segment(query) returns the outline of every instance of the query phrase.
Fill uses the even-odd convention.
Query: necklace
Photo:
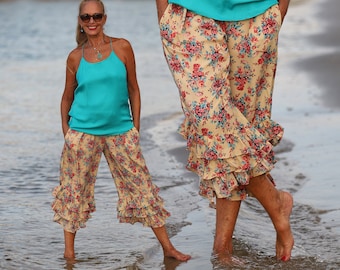
[[[93,46],[92,47],[95,52],[96,52],[96,56],[97,60],[101,60],[102,58],[102,54],[100,50],[101,48],[101,44],[105,43],[104,42],[104,39],[103,41],[96,46],[97,47]],[[90,44],[89,42],[89,46],[91,46]]]
[[[101,60],[102,59],[102,55],[99,48],[98,49],[94,47],[93,48],[97,53],[97,60]]]

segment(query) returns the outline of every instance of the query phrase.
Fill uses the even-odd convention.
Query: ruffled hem
[[[86,228],[86,222],[91,218],[91,214],[96,210],[95,201],[89,202],[84,201],[80,202],[80,198],[74,198],[71,193],[67,188],[63,188],[61,185],[54,188],[52,194],[55,198],[52,204],[52,208],[55,213],[53,220],[58,223],[67,231],[74,233],[81,228]]]
[[[254,127],[274,146],[276,146],[280,142],[282,138],[284,133],[284,129],[277,123],[274,121],[270,119],[265,119],[267,120],[262,121]]]
[[[152,193],[146,197],[142,192],[138,197],[124,197],[118,200],[117,211],[117,217],[120,222],[133,224],[137,222],[142,223],[143,226],[155,228],[161,227],[165,225],[165,221],[171,214],[163,207],[164,203],[163,199],[158,194],[159,188],[152,184]],[[53,220],[61,225],[64,230],[74,233],[81,228],[86,228],[86,222],[91,218],[91,214],[96,210],[94,201],[90,202],[85,201],[81,202],[74,198],[67,188],[63,188],[61,185],[53,189],[52,195],[56,198],[55,199],[52,204],[52,208],[55,213]]]
[[[188,160],[186,165],[187,169],[197,174],[200,178],[200,195],[206,197],[211,200],[215,197],[241,200],[247,197],[245,186],[249,184],[250,178],[267,173],[274,167],[275,162],[273,150],[273,145],[256,129],[249,124],[244,126],[240,124],[236,130],[228,130],[225,134],[220,133],[216,135],[208,134],[200,134],[186,118],[179,129],[179,133],[187,140],[187,148],[189,152]],[[282,137],[283,131],[282,128],[277,134],[276,138]]]
[[[158,195],[159,190],[160,189],[153,185],[153,192],[148,196],[141,194],[139,197],[131,198],[124,197],[118,201],[117,216],[120,222],[133,224],[137,222],[142,223],[146,227],[151,227],[155,228],[165,226],[165,221],[171,214],[163,207],[164,203],[163,199]]]

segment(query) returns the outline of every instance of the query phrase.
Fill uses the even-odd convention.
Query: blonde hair
[[[79,47],[86,43],[88,39],[86,34],[82,29],[79,23],[77,23],[76,36],[76,41]],[[79,13],[78,17],[81,13],[82,9],[85,4],[86,3],[92,1],[97,2],[101,5],[103,10],[103,14],[105,14],[105,8],[104,3],[100,0],[82,0],[79,5]]]

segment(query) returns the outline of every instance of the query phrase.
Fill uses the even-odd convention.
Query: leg
[[[262,133],[272,145],[276,145],[280,140],[283,134],[283,128],[271,119],[272,98],[277,60],[277,52],[278,36],[280,28],[279,13],[278,6],[273,6],[263,14],[251,19],[238,22],[230,23],[228,27],[229,38],[228,47],[231,57],[230,82],[233,101],[242,113],[253,126]],[[289,260],[294,241],[290,228],[289,218],[293,202],[290,194],[276,190],[270,181],[264,176],[252,178],[247,188],[260,202],[264,207],[273,221],[277,233],[276,256],[280,259],[285,260]],[[239,48],[243,48],[242,44],[249,44],[252,50],[246,50],[240,51]],[[229,30],[235,28],[241,32],[237,36],[233,35],[234,32]],[[252,41],[247,38],[252,36]]]
[[[232,244],[232,238],[241,202],[242,201],[233,201],[223,198],[216,198],[216,226],[214,244],[213,249],[216,254],[220,254],[224,253],[228,254],[232,254],[233,249]]]
[[[245,152],[243,142],[251,139],[245,137],[245,131],[249,126],[248,121],[238,109],[232,104],[232,100],[229,82],[229,68],[230,58],[225,30],[226,25],[189,12],[185,16],[183,8],[180,13],[178,6],[173,6],[166,10],[160,22],[161,34],[165,56],[174,79],[179,90],[181,103],[185,116],[185,120],[180,128],[180,132],[187,140],[187,145],[189,153],[187,168],[200,176],[200,194],[211,199],[214,192],[224,193],[220,198],[229,196],[232,190],[236,189],[239,184],[236,177],[226,175],[236,171],[243,171],[248,162],[256,163],[252,158],[239,158],[241,152]],[[240,202],[227,201],[226,199],[217,199],[216,234],[213,248],[215,253],[222,255],[228,254],[229,259],[232,252],[232,237],[240,205]],[[246,128],[240,130],[241,126]],[[225,185],[220,183],[225,181]]]
[[[276,145],[280,140],[283,135],[283,128],[271,118],[273,92],[274,88],[275,75],[277,64],[278,51],[277,47],[278,43],[278,37],[281,23],[279,14],[280,12],[277,5],[267,10],[266,12],[252,19],[235,22],[230,22],[227,27],[228,39],[228,49],[230,53],[230,69],[229,78],[233,102],[241,112],[254,127],[261,132],[272,145]],[[245,46],[249,46],[250,50],[244,50]],[[232,29],[238,29],[236,32]]]
[[[94,188],[98,166],[101,154],[101,149],[95,137],[79,132],[73,131],[69,131],[65,139],[64,147],[61,158],[60,173],[60,185],[54,189],[53,194],[55,198],[52,207],[55,213],[54,217],[54,221],[59,223],[63,226],[65,245],[64,258],[75,258],[74,246],[75,236],[77,229],[84,228],[87,221],[91,216],[91,213],[95,211]],[[88,147],[90,144],[93,148]]]
[[[165,226],[164,226],[156,228],[152,228],[153,231],[155,235],[160,243],[162,247],[163,251],[165,257],[171,257],[176,259],[180,261],[188,261],[191,257],[190,255],[184,254],[177,250],[172,244],[168,236]]]
[[[293,199],[291,195],[287,192],[277,190],[270,180],[264,175],[260,175],[262,176],[255,177],[251,179],[249,184],[246,189],[251,192],[254,196],[263,206],[269,215],[272,221],[274,226],[277,233],[276,248],[276,257],[283,261],[287,261],[291,258],[291,253],[294,243],[293,235],[292,234],[290,224],[290,215],[292,210],[293,204]]]
[[[109,136],[106,140],[106,146],[104,149],[104,154],[106,158],[118,192],[119,200],[117,207],[118,215],[120,222],[133,223],[140,222],[145,226],[151,227],[155,235],[163,248],[164,256],[168,257],[172,257],[180,261],[185,261],[190,260],[191,256],[179,252],[172,244],[167,233],[165,226],[165,219],[171,214],[163,208],[163,199],[158,195],[159,189],[152,181],[151,177],[142,154],[139,142],[139,134],[135,128],[124,134],[115,136]]]
[[[64,258],[69,259],[73,259],[75,258],[75,254],[74,247],[75,237],[76,233],[72,233],[65,230],[64,231],[64,241],[65,247],[64,254]]]

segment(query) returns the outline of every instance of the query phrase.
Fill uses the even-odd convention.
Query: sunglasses
[[[87,14],[83,14],[79,16],[81,20],[85,23],[88,23],[92,17],[95,22],[100,22],[102,19],[104,15],[101,13],[96,13],[92,15]]]

